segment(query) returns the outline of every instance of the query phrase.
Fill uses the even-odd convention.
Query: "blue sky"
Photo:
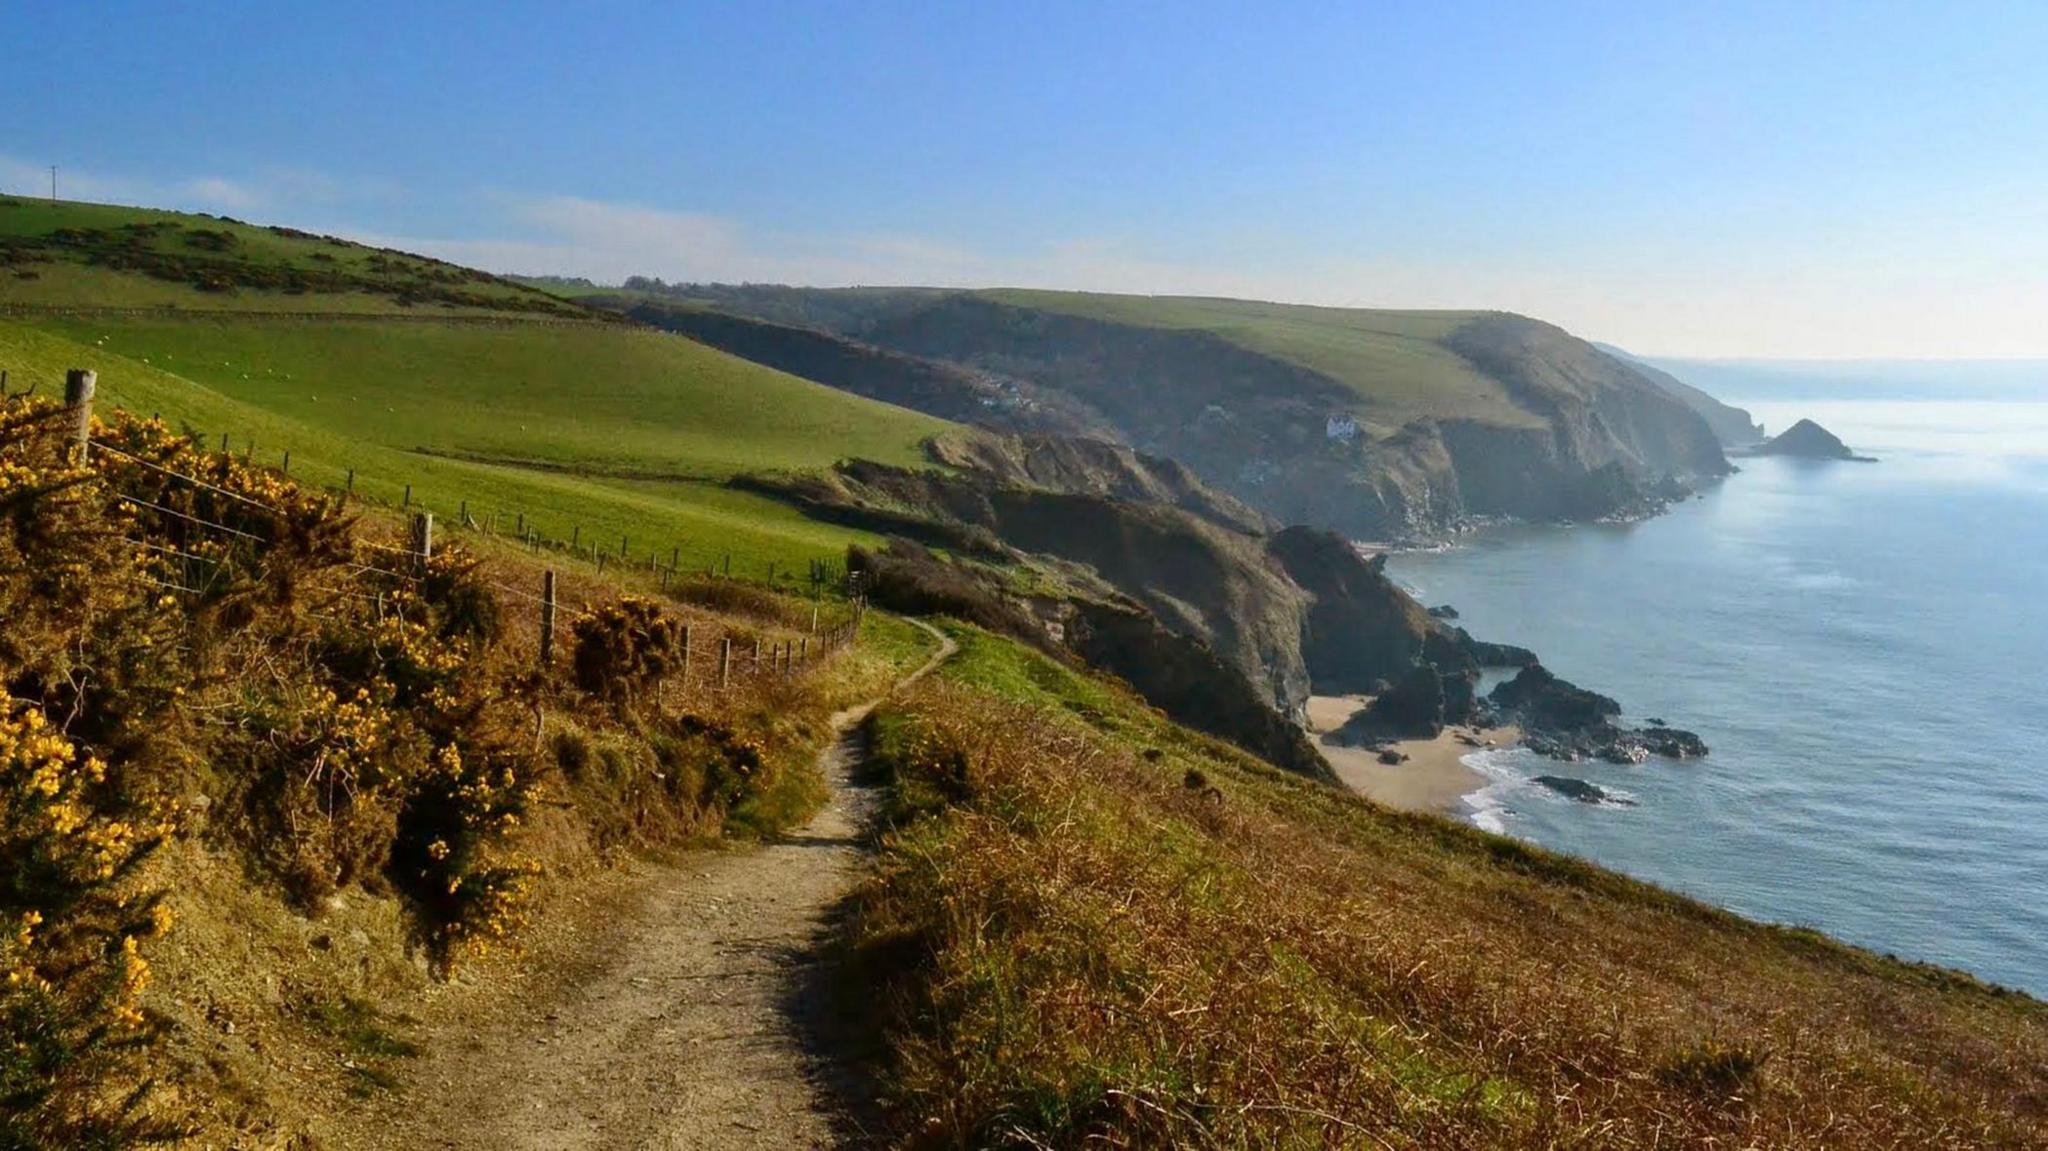
[[[68,4],[0,0],[0,189],[36,191],[56,163],[67,195],[201,209],[378,239],[502,270],[800,282],[994,284],[1241,295],[1337,304],[1511,308],[1649,353],[1704,356],[2048,356],[2048,4],[1220,4],[619,4]]]

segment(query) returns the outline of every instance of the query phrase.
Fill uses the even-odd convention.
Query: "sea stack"
[[[1807,459],[1851,460],[1869,462],[1871,458],[1857,455],[1837,437],[1810,419],[1801,419],[1790,428],[1753,449],[1751,454],[1762,456],[1780,456]]]

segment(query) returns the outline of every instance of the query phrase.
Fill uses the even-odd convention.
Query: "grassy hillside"
[[[881,873],[859,906],[856,953],[889,988],[881,1006],[888,1086],[904,1146],[1486,1147],[2040,1147],[2048,1136],[2048,1008],[1950,972],[1884,959],[1805,931],[1763,926],[1568,858],[1430,817],[1405,816],[1292,777],[1163,721],[1114,687],[1081,677],[1005,641],[972,632],[944,677],[876,719],[876,749],[894,775]]]
[[[1444,346],[1442,340],[1479,313],[1452,311],[1402,311],[1318,307],[1202,297],[1157,297],[1023,290],[1001,290],[979,294],[1012,305],[1144,327],[1206,331],[1250,349],[1324,374],[1351,388],[1362,398],[1367,419],[1391,427],[1425,416],[1467,416],[1516,425],[1534,424],[1535,417],[1512,403],[1505,389]]]
[[[479,521],[496,512],[503,527],[524,522],[551,537],[672,551],[699,567],[732,556],[736,575],[797,568],[868,536],[804,520],[783,505],[722,486],[735,473],[815,470],[852,456],[916,463],[921,440],[950,426],[943,421],[825,388],[672,336],[621,324],[517,284],[451,266],[292,232],[141,209],[13,200],[0,207],[0,306],[20,305],[14,317],[0,320],[0,364],[14,387],[60,388],[66,367],[95,367],[103,399],[220,438],[274,466],[290,450],[293,474],[335,487],[354,469],[358,494],[396,504],[411,495],[452,526],[465,508]],[[248,286],[298,274],[338,276],[357,286],[338,292]],[[226,291],[203,290],[189,278],[219,272],[235,283]],[[313,318],[264,313],[342,312]],[[165,278],[173,265],[188,279]]]
[[[231,219],[124,206],[0,197],[0,303],[43,308],[178,308],[192,310],[338,312],[380,314],[505,314],[589,319],[589,314],[548,294],[496,276],[427,258],[281,227],[252,225]]]

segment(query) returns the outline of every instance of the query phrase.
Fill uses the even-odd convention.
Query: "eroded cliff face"
[[[1049,437],[976,435],[934,444],[934,455],[959,471],[915,470],[852,460],[831,477],[748,481],[802,505],[808,513],[998,561],[1032,555],[1058,560],[1064,581],[1083,598],[1128,602],[1172,633],[1197,640],[1235,669],[1269,707],[1296,714],[1310,693],[1366,691],[1379,679],[1395,679],[1419,659],[1455,663],[1517,663],[1430,615],[1338,534],[1302,527],[1273,531],[1267,520],[1178,467],[1119,446]]]

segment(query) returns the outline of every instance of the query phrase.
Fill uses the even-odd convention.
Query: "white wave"
[[[1510,803],[1510,796],[1531,789],[1527,777],[1511,766],[1510,761],[1517,749],[1499,748],[1474,751],[1462,756],[1460,762],[1489,780],[1487,785],[1461,798],[1468,811],[1468,821],[1483,830],[1496,834],[1511,834],[1508,821],[1513,812]]]

